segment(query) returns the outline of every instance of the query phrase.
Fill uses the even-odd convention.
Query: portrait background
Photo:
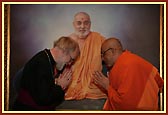
[[[41,4],[31,5],[15,4],[11,4],[10,23],[10,53],[11,51],[10,60],[10,77],[12,82],[13,77],[20,68],[35,54],[41,50],[47,48],[51,48],[53,45],[53,41],[57,39],[62,36],[66,36],[73,32],[73,27],[72,23],[74,14],[80,11],[87,12],[91,17],[91,24],[92,22],[91,30],[94,31],[99,32],[107,38],[112,37],[116,37],[120,39],[125,49],[127,49],[134,53],[135,53],[149,61],[159,69],[160,57],[159,53],[160,47],[160,5],[157,4],[153,5],[141,4],[131,5],[119,4],[121,5],[113,4],[79,4],[75,5],[71,4]],[[11,84],[10,87],[10,106],[12,103],[14,98],[14,94],[13,89]]]

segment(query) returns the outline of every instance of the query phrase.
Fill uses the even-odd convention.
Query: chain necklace
[[[44,50],[48,58],[50,64],[51,72],[54,79],[54,71],[53,71],[51,62],[48,52],[45,50],[47,49]]]

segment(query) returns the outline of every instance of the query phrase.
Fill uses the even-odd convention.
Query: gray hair
[[[72,52],[76,50],[76,48],[79,48],[79,46],[77,42],[69,37],[61,36],[63,37],[61,37],[56,41],[54,43],[53,47],[57,47],[68,53]]]

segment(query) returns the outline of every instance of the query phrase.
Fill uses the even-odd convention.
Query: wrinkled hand
[[[67,88],[70,83],[72,79],[72,70],[68,68],[67,70],[67,67],[59,77],[55,79],[55,84],[60,85],[64,91],[66,88]]]
[[[103,76],[103,73],[99,71],[95,71],[93,74],[93,81],[95,84],[100,86],[106,90],[108,90],[109,82],[108,76],[107,78],[104,74]]]

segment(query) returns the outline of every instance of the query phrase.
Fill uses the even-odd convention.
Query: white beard
[[[87,36],[90,32],[89,30],[85,31],[84,33],[76,31],[75,34],[80,38],[86,38]]]
[[[56,69],[61,70],[62,70],[65,65],[65,63],[57,63],[56,65]]]

